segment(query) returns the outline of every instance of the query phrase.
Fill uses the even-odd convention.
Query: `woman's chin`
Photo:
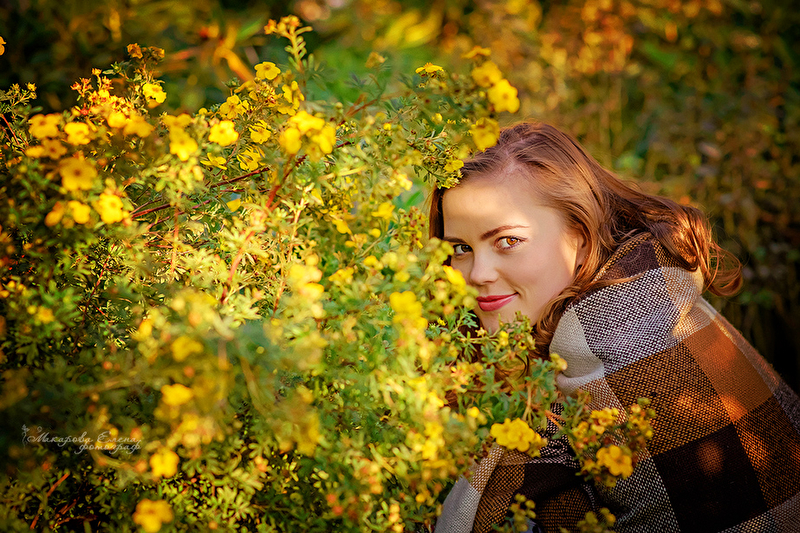
[[[492,317],[484,317],[479,315],[480,323],[481,327],[485,330],[490,334],[493,334],[497,332],[499,328],[499,317],[494,313]]]

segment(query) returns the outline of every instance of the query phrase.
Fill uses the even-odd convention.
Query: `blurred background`
[[[720,242],[744,262],[745,288],[730,300],[712,300],[796,390],[800,390],[800,64],[800,9],[783,0],[587,0],[583,1],[489,0],[307,0],[285,1],[195,0],[188,2],[165,0],[17,0],[0,3],[0,35],[6,42],[0,61],[0,87],[32,82],[39,88],[37,105],[45,112],[67,109],[77,101],[70,84],[127,57],[127,44],[162,47],[167,53],[161,69],[170,109],[190,111],[225,100],[230,79],[247,80],[259,61],[286,62],[285,43],[263,34],[265,22],[292,13],[316,30],[307,36],[319,87],[312,97],[355,100],[360,83],[371,71],[364,65],[372,50],[387,58],[382,67],[404,76],[428,60],[449,69],[469,69],[463,54],[478,45],[491,49],[493,59],[520,92],[521,110],[508,120],[532,119],[550,122],[575,135],[605,165],[644,188],[702,208],[710,214]]]

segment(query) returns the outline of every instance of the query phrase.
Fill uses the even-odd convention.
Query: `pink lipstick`
[[[477,299],[480,309],[485,312],[491,312],[500,309],[514,299],[517,295],[516,293],[504,295],[478,297]]]

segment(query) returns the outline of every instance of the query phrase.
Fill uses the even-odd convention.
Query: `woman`
[[[620,411],[646,396],[657,413],[648,450],[629,478],[619,481],[614,489],[582,486],[574,474],[577,467],[563,440],[550,444],[536,461],[495,447],[468,482],[461,479],[448,497],[436,531],[490,531],[493,524],[503,520],[514,495],[522,494],[537,501],[537,528],[558,531],[559,526],[571,527],[584,511],[606,505],[617,518],[617,532],[737,531],[800,531],[800,400],[733,327],[701,297],[704,290],[723,296],[733,294],[741,284],[739,263],[713,241],[707,220],[699,210],[640,192],[606,171],[571,137],[545,124],[522,124],[502,131],[497,144],[465,163],[458,186],[433,192],[430,215],[430,234],[453,244],[451,263],[479,293],[477,315],[483,327],[491,331],[520,312],[534,323],[535,358],[557,353],[569,364],[557,383],[566,396],[582,389],[592,393],[592,408],[617,407]]]

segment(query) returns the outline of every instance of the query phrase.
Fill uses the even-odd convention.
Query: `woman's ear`
[[[577,233],[577,249],[575,267],[574,271],[576,275],[584,264],[586,260],[588,253],[588,240],[585,235],[583,231],[579,230]]]

